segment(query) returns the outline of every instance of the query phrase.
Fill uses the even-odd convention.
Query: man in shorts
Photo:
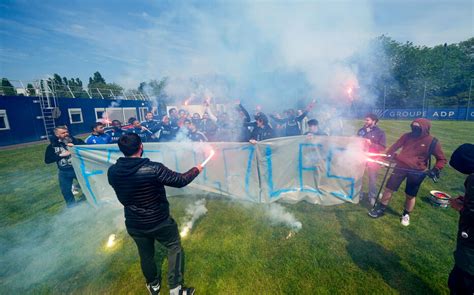
[[[425,177],[428,176],[432,178],[439,177],[439,172],[445,165],[447,161],[443,152],[440,144],[430,133],[431,124],[429,120],[422,118],[417,118],[410,124],[412,131],[404,134],[388,149],[387,154],[393,155],[396,161],[396,165],[392,174],[388,180],[381,200],[368,213],[370,217],[377,218],[383,216],[386,208],[392,197],[393,192],[397,191],[403,181],[406,179],[405,195],[406,195],[405,207],[402,216],[401,223],[404,227],[410,225],[410,218],[409,214],[413,211],[415,204],[415,198],[422,183]],[[428,164],[432,153],[437,160],[433,168],[429,170]],[[395,152],[402,147],[401,151],[397,156]]]

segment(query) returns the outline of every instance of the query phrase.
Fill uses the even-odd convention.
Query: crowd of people
[[[148,290],[153,294],[159,294],[161,279],[154,266],[152,246],[156,239],[169,250],[169,281],[173,294],[193,294],[195,289],[182,286],[183,262],[182,251],[176,222],[170,217],[164,186],[182,187],[190,183],[202,170],[200,166],[192,168],[186,173],[175,172],[158,163],[142,158],[143,142],[166,142],[186,139],[199,142],[214,141],[235,141],[255,143],[259,141],[281,136],[305,135],[309,137],[329,135],[320,128],[317,119],[310,119],[304,124],[304,120],[314,104],[312,103],[303,111],[287,110],[283,116],[272,115],[268,116],[259,111],[254,114],[254,121],[240,103],[236,108],[236,117],[221,112],[216,118],[208,108],[202,115],[197,113],[191,114],[183,110],[170,109],[168,115],[163,116],[160,121],[154,119],[153,113],[147,112],[145,121],[141,122],[132,117],[124,127],[118,120],[112,121],[109,129],[101,122],[95,123],[85,142],[70,135],[66,126],[57,126],[45,154],[45,163],[57,163],[60,188],[68,207],[74,206],[75,202],[71,187],[75,174],[71,164],[71,155],[67,148],[77,144],[100,144],[117,143],[125,157],[120,159],[108,170],[109,184],[115,189],[119,201],[124,205],[127,229],[137,245]],[[419,189],[426,177],[437,179],[447,162],[439,140],[430,134],[431,124],[428,119],[418,118],[410,123],[411,131],[404,134],[392,145],[387,148],[385,132],[377,126],[379,119],[375,114],[366,114],[363,127],[355,134],[365,140],[368,153],[380,160],[387,160],[392,163],[393,171],[388,178],[382,194],[378,194],[383,188],[377,189],[377,179],[381,166],[375,162],[367,162],[368,193],[361,193],[361,199],[371,205],[368,215],[373,218],[382,217],[393,195],[405,180],[405,204],[400,219],[402,226],[408,226]],[[454,152],[450,163],[452,167],[468,176],[465,183],[465,196],[451,200],[451,207],[460,211],[461,217],[459,225],[457,248],[455,254],[455,266],[450,275],[449,288],[462,294],[466,290],[473,290],[472,268],[474,256],[472,225],[473,225],[474,145],[466,143]],[[150,193],[142,194],[144,185],[149,186]],[[431,165],[432,155],[436,161]],[[303,133],[303,126],[308,130]],[[160,175],[158,182],[155,175]]]
[[[138,135],[143,142],[159,142],[182,141],[188,140],[198,142],[253,142],[278,137],[306,134],[319,135],[329,135],[320,129],[318,119],[307,119],[308,112],[314,107],[314,101],[304,110],[288,109],[281,114],[267,115],[259,110],[251,117],[249,113],[240,103],[233,109],[228,112],[222,112],[215,115],[207,105],[202,113],[191,113],[183,109],[178,110],[174,108],[169,109],[168,114],[158,119],[152,112],[146,113],[145,120],[141,122],[132,116],[126,124],[114,119],[107,128],[105,120],[100,120],[91,127],[92,134],[85,140],[86,144],[98,144],[117,143],[120,136],[126,133],[133,133]]]

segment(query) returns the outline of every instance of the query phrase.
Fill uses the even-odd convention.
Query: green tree
[[[7,78],[2,78],[1,85],[1,93],[2,91],[3,95],[10,96],[16,96],[17,94],[15,87],[13,86]]]
[[[27,86],[26,92],[28,96],[34,96],[36,95],[36,91],[34,87],[31,83],[28,83]]]

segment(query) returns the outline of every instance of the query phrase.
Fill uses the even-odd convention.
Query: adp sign
[[[388,109],[384,111],[382,110],[376,110],[377,114],[378,113],[382,115],[379,117],[394,119],[413,119],[422,117],[427,118],[433,120],[466,120],[466,108],[436,108],[434,109],[428,109],[423,111],[422,109]],[[469,120],[474,120],[474,109],[469,109],[469,112],[467,118]]]

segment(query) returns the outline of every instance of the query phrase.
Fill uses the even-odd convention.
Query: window
[[[147,111],[148,113],[148,108],[146,107],[139,107],[140,117],[141,121],[145,121],[146,120],[145,118]]]
[[[0,130],[10,130],[10,128],[8,119],[7,115],[6,110],[0,110]]]
[[[133,108],[123,108],[123,114],[124,122],[128,122],[128,120],[132,117],[137,118],[135,119],[140,119],[138,118],[137,117],[137,111],[135,107],[131,107]]]
[[[122,108],[107,108],[106,110],[107,116],[109,121],[117,120],[121,122],[123,124],[125,124],[125,121],[124,121]]]
[[[107,119],[103,116],[107,115],[105,113],[105,108],[94,108],[95,112],[96,122],[100,120],[101,119]]]
[[[69,115],[70,123],[73,124],[83,123],[82,110],[79,108],[70,108],[68,109]]]

